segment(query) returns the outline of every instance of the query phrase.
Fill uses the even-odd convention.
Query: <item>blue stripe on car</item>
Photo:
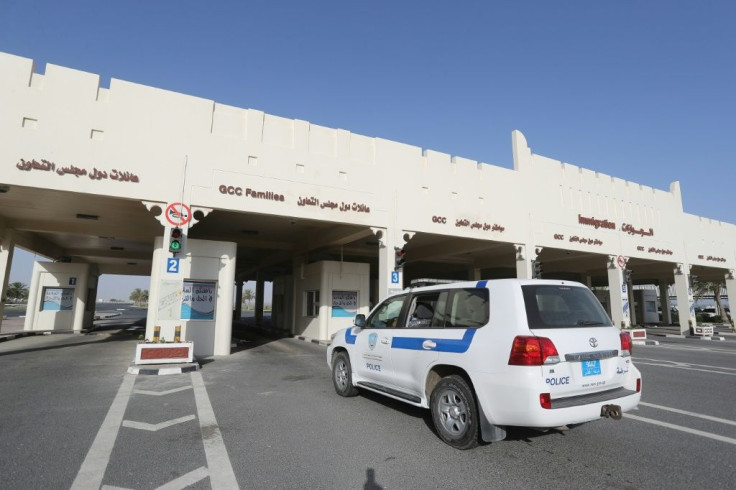
[[[392,337],[391,348],[413,350],[425,350],[422,345],[427,340],[433,341],[437,346],[430,350],[440,352],[463,353],[467,351],[473,339],[476,329],[467,329],[461,339],[450,339],[430,338],[422,337],[418,338],[412,337]]]
[[[487,286],[487,280],[481,280],[483,281],[478,281],[476,285],[477,288],[486,288]]]
[[[345,342],[348,344],[355,344],[357,337],[357,335],[352,335],[352,328],[348,328],[345,332]]]

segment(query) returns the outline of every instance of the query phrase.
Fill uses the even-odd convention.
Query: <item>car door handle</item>
[[[386,337],[382,338],[381,338],[380,342],[383,344],[388,344],[389,342],[388,338],[384,338]]]
[[[436,343],[434,341],[430,340],[425,340],[422,344],[423,349],[427,350],[431,350],[435,348],[436,347]]]

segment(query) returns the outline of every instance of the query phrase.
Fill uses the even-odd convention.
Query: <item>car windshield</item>
[[[522,287],[529,327],[533,329],[544,328],[569,328],[582,327],[611,326],[612,323],[601,304],[592,292],[586,288],[561,285],[528,285]]]

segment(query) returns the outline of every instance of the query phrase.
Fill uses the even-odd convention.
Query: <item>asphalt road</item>
[[[567,430],[542,433],[526,429],[512,429],[507,440],[460,452],[442,443],[433,432],[428,412],[367,393],[349,400],[335,395],[324,358],[325,347],[292,339],[273,340],[255,335],[236,354],[204,364],[200,373],[165,376],[135,376],[125,374],[136,344],[129,335],[105,332],[94,335],[60,335],[24,338],[0,344],[0,488],[157,488],[167,484],[172,488],[472,488],[730,488],[736,479],[736,337],[718,343],[690,339],[662,341],[662,346],[635,347],[635,361],[645,380],[641,407],[618,422],[606,419]]]

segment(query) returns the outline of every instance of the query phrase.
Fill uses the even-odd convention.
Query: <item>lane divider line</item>
[[[736,445],[736,439],[731,438],[698,430],[669,423],[629,414],[631,413],[626,413],[625,418],[652,424],[696,435],[731,444]]]
[[[717,374],[726,375],[736,376],[736,372],[726,372],[695,368],[687,366],[667,364],[636,361],[635,365],[647,365],[661,367],[680,369],[702,372],[713,374]]]
[[[154,432],[176,425],[193,420],[197,417],[194,415],[189,415],[166,421],[156,424],[152,424],[141,422],[125,420],[121,423],[123,427]]]
[[[86,456],[72,485],[70,490],[98,490],[101,486],[104,476],[124,415],[136,379],[135,375],[125,374],[121,385],[95,438]]]
[[[192,386],[184,386],[160,392],[147,390],[134,390],[134,394],[140,394],[154,396],[163,396],[190,389],[192,389]]]
[[[721,370],[736,371],[736,368],[721,366],[706,365],[702,364],[681,362],[677,361],[673,361],[660,359],[656,359],[640,357],[634,357],[634,362],[645,361],[649,361],[659,363],[668,363],[668,365],[678,366],[683,367],[689,367],[708,368],[712,369]]]
[[[230,490],[239,488],[219,427],[200,372],[196,371],[190,374],[194,391],[195,398],[208,469],[210,476],[210,483],[213,490]]]
[[[730,420],[702,414],[700,414],[683,410],[659,405],[643,402],[639,401],[639,405],[641,405],[658,409],[672,412],[690,416],[712,421],[725,424],[732,425],[736,426],[736,421]]]
[[[157,488],[156,490],[182,490],[210,476],[208,471],[205,467],[201,467],[177,478]]]

